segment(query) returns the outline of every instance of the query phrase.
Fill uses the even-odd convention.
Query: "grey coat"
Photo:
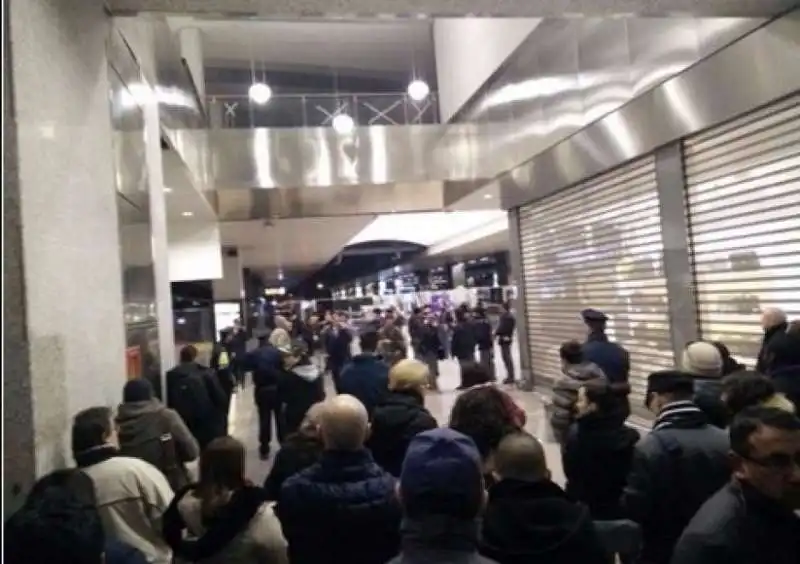
[[[563,372],[563,376],[554,386],[553,391],[552,404],[550,408],[550,421],[555,439],[560,443],[564,444],[570,426],[575,418],[574,410],[578,397],[578,391],[586,381],[598,379],[607,379],[600,366],[590,362],[586,362],[581,364],[568,366]]]

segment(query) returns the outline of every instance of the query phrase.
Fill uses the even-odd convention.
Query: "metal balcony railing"
[[[206,100],[211,128],[281,127],[285,128],[330,126],[335,116],[339,114],[348,114],[357,125],[403,125],[439,123],[438,105],[435,93],[430,93],[423,101],[415,101],[405,93],[367,93],[363,94],[341,94],[275,95],[265,104],[256,104],[246,96],[211,96]]]

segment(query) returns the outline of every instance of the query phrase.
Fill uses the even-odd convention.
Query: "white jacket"
[[[162,537],[161,528],[161,517],[173,499],[173,492],[164,475],[157,468],[140,459],[120,456],[114,456],[82,469],[93,480],[98,508],[107,535],[140,550],[152,564],[171,564],[171,551]]]

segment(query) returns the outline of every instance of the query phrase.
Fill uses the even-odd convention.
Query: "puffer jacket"
[[[184,464],[196,460],[199,455],[199,445],[177,412],[164,406],[160,401],[154,399],[147,401],[124,403],[118,407],[116,421],[119,428],[118,434],[121,454],[145,460],[163,472],[174,491],[183,487],[188,483],[188,476]]]
[[[566,440],[569,428],[575,419],[574,408],[578,398],[578,390],[588,381],[606,378],[604,373],[598,365],[588,362],[572,365],[565,368],[562,378],[554,385],[552,403],[550,407],[550,421],[554,436],[557,442],[563,444]]]
[[[287,564],[287,546],[281,530],[280,523],[274,514],[272,504],[268,503],[264,491],[260,488],[248,486],[234,493],[226,505],[220,508],[210,520],[202,515],[201,499],[195,495],[197,485],[191,485],[178,493],[164,516],[163,523],[164,537],[172,549],[177,562],[213,564]]]
[[[370,437],[366,445],[371,451],[376,463],[394,476],[399,476],[401,468],[409,443],[418,433],[438,427],[436,420],[425,407],[421,396],[412,392],[389,392],[374,410]]]
[[[730,479],[729,448],[728,433],[710,424],[705,414],[692,401],[676,401],[665,406],[656,419],[652,431],[638,443],[634,452],[631,470],[622,497],[623,515],[641,525],[643,540],[641,561],[650,564],[665,564],[669,562],[675,545],[682,532],[699,508]]]
[[[277,510],[288,545],[291,564],[378,564],[387,562],[399,552],[401,511],[395,492],[395,479],[375,462],[366,448],[355,452],[326,451],[319,462],[287,480],[282,487]]]

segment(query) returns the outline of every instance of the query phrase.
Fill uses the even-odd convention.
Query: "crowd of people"
[[[777,309],[763,313],[764,338],[757,365],[749,369],[732,357],[723,343],[688,342],[678,367],[649,374],[643,403],[655,415],[651,430],[643,436],[625,424],[631,412],[630,354],[605,335],[606,315],[593,309],[582,312],[588,335],[584,342],[566,342],[560,349],[563,374],[554,386],[550,420],[566,479],[563,487],[554,481],[542,441],[526,430],[527,414],[495,379],[493,366],[480,351],[482,314],[462,308],[455,312],[449,349],[431,335],[442,326],[423,308],[405,320],[392,311],[378,316],[358,336],[361,354],[350,354],[354,334],[341,315],[334,315],[321,327],[281,318],[253,351],[223,346],[215,350],[214,370],[200,364],[193,346],[182,349],[179,364],[167,375],[167,405],[161,404],[146,379],[126,382],[121,408],[94,407],[78,413],[73,420],[71,445],[77,468],[59,470],[38,480],[23,506],[5,525],[4,555],[9,563],[50,562],[93,564],[196,562],[218,564],[424,564],[612,564],[703,564],[712,562],[786,564],[800,562],[800,422],[796,410],[800,385],[800,335]],[[280,445],[264,484],[251,483],[245,473],[246,446],[226,433],[231,390],[241,385],[237,371],[251,373],[259,415],[261,455],[268,457],[274,423]],[[438,387],[430,350],[434,345],[437,361],[451,353],[459,362],[462,385],[445,425],[440,425],[425,406],[425,395]],[[407,323],[413,359],[399,353],[398,335]],[[331,372],[336,394],[325,396],[324,373]],[[504,345],[503,320],[488,336]],[[199,476],[195,482],[185,465],[198,458]]]

